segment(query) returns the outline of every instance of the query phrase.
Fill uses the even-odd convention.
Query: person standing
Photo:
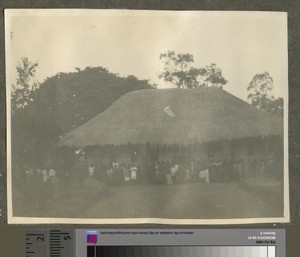
[[[202,167],[199,173],[199,182],[205,181],[203,182],[207,183],[210,183],[209,170],[207,162],[205,162]]]
[[[264,175],[266,171],[265,161],[262,159],[261,158],[260,164],[258,170],[258,175]]]
[[[130,167],[130,174],[131,182],[132,180],[135,184],[136,183],[137,177],[137,167],[135,165],[132,165],[131,169]]]
[[[118,184],[118,174],[119,164],[116,160],[116,162],[112,162],[113,176],[113,178],[112,179],[114,184]]]
[[[154,179],[155,183],[159,183],[160,173],[160,168],[158,163],[156,163],[154,167]]]
[[[110,167],[108,167],[106,174],[107,172],[107,181],[108,185],[112,185],[113,183],[113,174],[114,174],[112,166]]]
[[[89,177],[89,178],[93,178],[94,173],[95,169],[94,165],[90,165],[88,169]]]
[[[130,181],[130,176],[129,165],[124,165],[123,172],[124,179],[125,183],[131,182]]]
[[[50,182],[54,182],[56,179],[56,170],[52,168],[49,170],[49,174],[48,174]]]
[[[179,168],[179,165],[177,164],[171,167],[171,174],[170,174],[172,178],[174,184],[175,182],[175,185],[178,181],[177,177],[177,173]]]
[[[172,178],[171,174],[167,174],[166,177],[166,183],[167,185],[171,185],[174,184]]]
[[[46,183],[47,182],[49,177],[48,174],[47,170],[44,168],[43,170],[42,168],[41,174],[42,172],[43,183]]]

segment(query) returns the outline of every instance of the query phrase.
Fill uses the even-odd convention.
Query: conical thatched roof
[[[259,110],[238,98],[221,89],[215,88],[201,88],[197,89],[150,89],[134,91],[124,95],[110,107],[84,124],[78,127],[72,131],[63,138],[59,145],[79,146],[96,145],[113,145],[136,144],[163,144],[167,145],[176,144],[182,144],[184,145],[224,139],[227,140],[263,136],[268,136],[283,135],[283,119],[274,115]]]

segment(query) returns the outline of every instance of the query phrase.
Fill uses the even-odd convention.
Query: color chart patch
[[[87,231],[87,243],[90,244],[97,244],[97,238],[98,240],[97,235],[98,235],[97,231]]]

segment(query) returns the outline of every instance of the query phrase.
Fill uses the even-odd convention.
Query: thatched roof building
[[[110,107],[98,115],[82,125],[76,128],[64,137],[59,145],[76,146],[81,147],[93,145],[116,145],[137,144],[186,145],[221,140],[227,140],[256,137],[277,136],[283,136],[283,119],[279,117],[259,110],[242,100],[221,89],[209,87],[211,88],[185,89],[150,89],[134,91],[124,95]]]

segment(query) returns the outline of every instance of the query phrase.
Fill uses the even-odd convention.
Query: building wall
[[[266,162],[271,158],[282,155],[283,157],[283,139],[278,137],[274,138],[264,138],[246,139],[227,141],[222,141],[206,143],[184,147],[172,146],[151,146],[147,145],[122,147],[103,148],[90,151],[87,160],[88,163],[95,163],[94,165],[99,166],[103,165],[108,166],[112,161],[116,161],[120,163],[140,165],[140,167],[151,161],[168,161],[172,163],[184,163],[192,161],[196,162],[199,160],[208,159],[217,161],[221,161],[225,159],[230,160],[234,163],[244,163],[245,171],[245,177],[251,177],[256,175],[259,166],[262,162]]]

